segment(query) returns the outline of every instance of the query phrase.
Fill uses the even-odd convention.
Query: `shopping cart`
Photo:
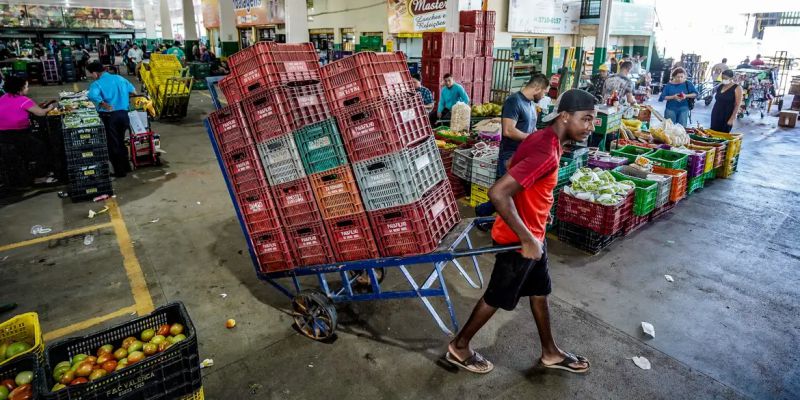
[[[472,236],[477,225],[491,223],[494,217],[463,219],[442,241],[436,250],[428,254],[399,257],[390,257],[303,267],[290,270],[267,273],[261,272],[253,243],[247,240],[249,253],[259,279],[268,283],[290,299],[296,328],[310,339],[321,340],[331,338],[337,326],[336,303],[411,298],[419,298],[424,307],[445,334],[450,335],[458,331],[459,327],[443,272],[445,268],[452,265],[469,286],[476,289],[483,287],[484,281],[477,256],[481,255],[519,249],[519,246],[487,247],[475,248]],[[206,120],[206,126],[210,141],[220,166],[242,230],[246,232],[246,226],[225,168],[210,123]],[[389,287],[382,285],[383,277],[392,269],[400,274],[408,286],[393,285]],[[207,81],[213,104],[218,110],[222,105],[218,96],[216,85],[222,77],[208,77]],[[431,301],[435,297],[443,298],[449,319],[448,324]],[[302,277],[317,277],[318,287],[305,288]],[[427,272],[423,280],[414,277],[422,271]],[[470,266],[474,271],[474,278],[466,271]]]

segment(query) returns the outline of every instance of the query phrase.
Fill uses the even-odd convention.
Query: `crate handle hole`
[[[398,212],[394,212],[388,213],[383,215],[383,218],[389,220],[399,218],[403,216],[402,212],[396,211]]]
[[[383,162],[378,162],[368,166],[367,169],[369,171],[373,171],[386,168],[386,164]]]
[[[337,222],[336,225],[338,227],[344,227],[351,226],[355,225],[355,222],[352,220],[345,220],[343,221]]]
[[[303,235],[307,234],[312,233],[312,229],[310,228],[302,228],[300,229],[296,230],[297,234]]]
[[[339,174],[330,174],[322,177],[321,180],[324,182],[329,182],[334,180],[338,180],[340,178]]]

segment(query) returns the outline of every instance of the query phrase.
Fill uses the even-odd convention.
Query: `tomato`
[[[186,339],[186,336],[183,334],[179,334],[173,337],[172,343],[174,344]]]
[[[89,356],[83,361],[87,362],[91,362],[89,363],[96,364],[97,362],[97,357],[93,356]]]
[[[9,393],[8,400],[28,400],[33,398],[33,390],[31,384],[26,384],[18,387]]]
[[[114,349],[113,345],[109,344],[106,344],[102,346],[97,350],[97,354],[98,358],[103,354],[109,354],[113,353]]]
[[[15,378],[15,383],[19,386],[20,386],[31,383],[33,378],[33,372],[31,371],[23,371],[19,373],[18,373]]]
[[[0,385],[1,385],[5,387],[10,391],[14,390],[16,388],[16,384],[13,379],[5,379],[1,381],[0,380]]]
[[[118,349],[114,352],[114,357],[118,360],[120,360],[127,357],[128,353],[126,349],[122,348]]]
[[[132,365],[139,362],[143,360],[145,356],[143,352],[139,351],[135,351],[135,352],[130,353],[128,357],[128,365]]]
[[[92,372],[89,377],[89,381],[94,381],[101,378],[106,376],[109,372],[104,369],[99,369],[92,371]]]
[[[180,334],[184,332],[184,327],[183,325],[179,323],[175,323],[170,327],[169,334],[175,336]]]
[[[146,356],[150,356],[155,354],[158,350],[158,345],[153,343],[145,343],[143,347],[143,351]]]
[[[62,376],[60,380],[59,378],[59,383],[63,384],[64,385],[68,385],[73,381],[75,380],[76,376],[74,371],[66,371]]]
[[[123,340],[121,347],[127,350],[130,345],[134,342],[138,340],[137,339],[133,337],[128,337]]]
[[[143,342],[139,341],[140,340],[135,340],[127,347],[127,351],[130,353],[138,351],[141,351],[143,347]]]
[[[118,364],[119,363],[115,360],[109,360],[102,364],[102,368],[108,372],[112,372],[117,369],[116,368]]]
[[[88,379],[84,377],[78,377],[70,383],[70,386],[74,386],[88,382]]]
[[[164,324],[160,326],[157,331],[157,335],[166,336],[170,335],[170,325],[166,324]]]
[[[75,375],[79,377],[88,377],[91,373],[93,369],[93,364],[89,362],[85,361],[80,364],[75,372]]]
[[[165,341],[166,340],[165,336],[160,335],[156,335],[148,342],[158,345]]]
[[[72,365],[80,364],[83,361],[89,356],[85,354],[76,354],[72,359]]]
[[[111,353],[104,353],[97,358],[96,363],[101,365],[110,360],[114,360],[115,358],[113,354]]]
[[[159,353],[165,351],[168,347],[171,344],[165,340],[165,341],[158,344],[158,351]]]
[[[58,391],[66,387],[65,385],[60,383],[57,383],[52,387],[51,392],[53,392]]]
[[[148,342],[154,337],[156,333],[155,330],[151,329],[146,329],[141,333],[140,337],[143,342]]]
[[[7,400],[10,391],[6,386],[0,385],[0,400]]]

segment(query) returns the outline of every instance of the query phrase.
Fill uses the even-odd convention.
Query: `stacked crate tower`
[[[482,104],[491,102],[491,91],[493,68],[493,50],[494,44],[496,12],[492,11],[470,10],[472,11],[461,11],[459,17],[460,31],[465,33],[467,39],[474,38],[475,54],[473,65],[473,77],[472,82],[473,104]]]
[[[109,156],[103,124],[85,127],[69,128],[65,126],[62,129],[63,134],[69,184],[68,192],[72,201],[78,201],[89,200],[101,195],[113,195],[109,166]]]
[[[385,53],[362,52],[324,66],[321,70],[326,95],[339,126],[347,157],[351,164],[362,202],[355,197],[351,208],[364,206],[379,254],[386,257],[426,253],[435,249],[442,238],[461,219],[445,172],[421,98],[415,91],[403,52]],[[334,246],[341,258],[342,250],[337,242],[344,240],[348,234],[342,227],[333,224],[330,218],[327,226]],[[347,217],[354,220],[349,226],[361,227],[362,212]],[[346,168],[340,175],[349,174],[350,169]],[[325,190],[315,190],[320,197]],[[367,258],[363,252],[357,258]]]

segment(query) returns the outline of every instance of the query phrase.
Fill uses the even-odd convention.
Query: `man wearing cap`
[[[509,170],[489,189],[489,196],[499,215],[492,229],[493,242],[499,246],[521,246],[521,250],[513,250],[497,254],[493,272],[485,294],[478,302],[464,327],[448,345],[446,361],[471,372],[484,374],[492,371],[494,365],[470,347],[471,339],[489,320],[500,307],[511,312],[522,297],[528,297],[541,342],[542,354],[538,362],[541,367],[580,373],[588,372],[589,362],[585,357],[560,350],[552,336],[547,296],[552,292],[544,239],[553,199],[552,192],[557,183],[559,163],[563,144],[585,140],[594,129],[593,122],[596,115],[594,97],[586,91],[574,89],[565,92],[559,100],[557,112],[547,115],[548,127],[525,138],[510,161]]]
[[[590,85],[587,91],[594,95],[598,103],[602,102],[604,86],[609,74],[609,67],[605,64],[601,64],[598,68],[598,73],[593,75],[591,78]]]

